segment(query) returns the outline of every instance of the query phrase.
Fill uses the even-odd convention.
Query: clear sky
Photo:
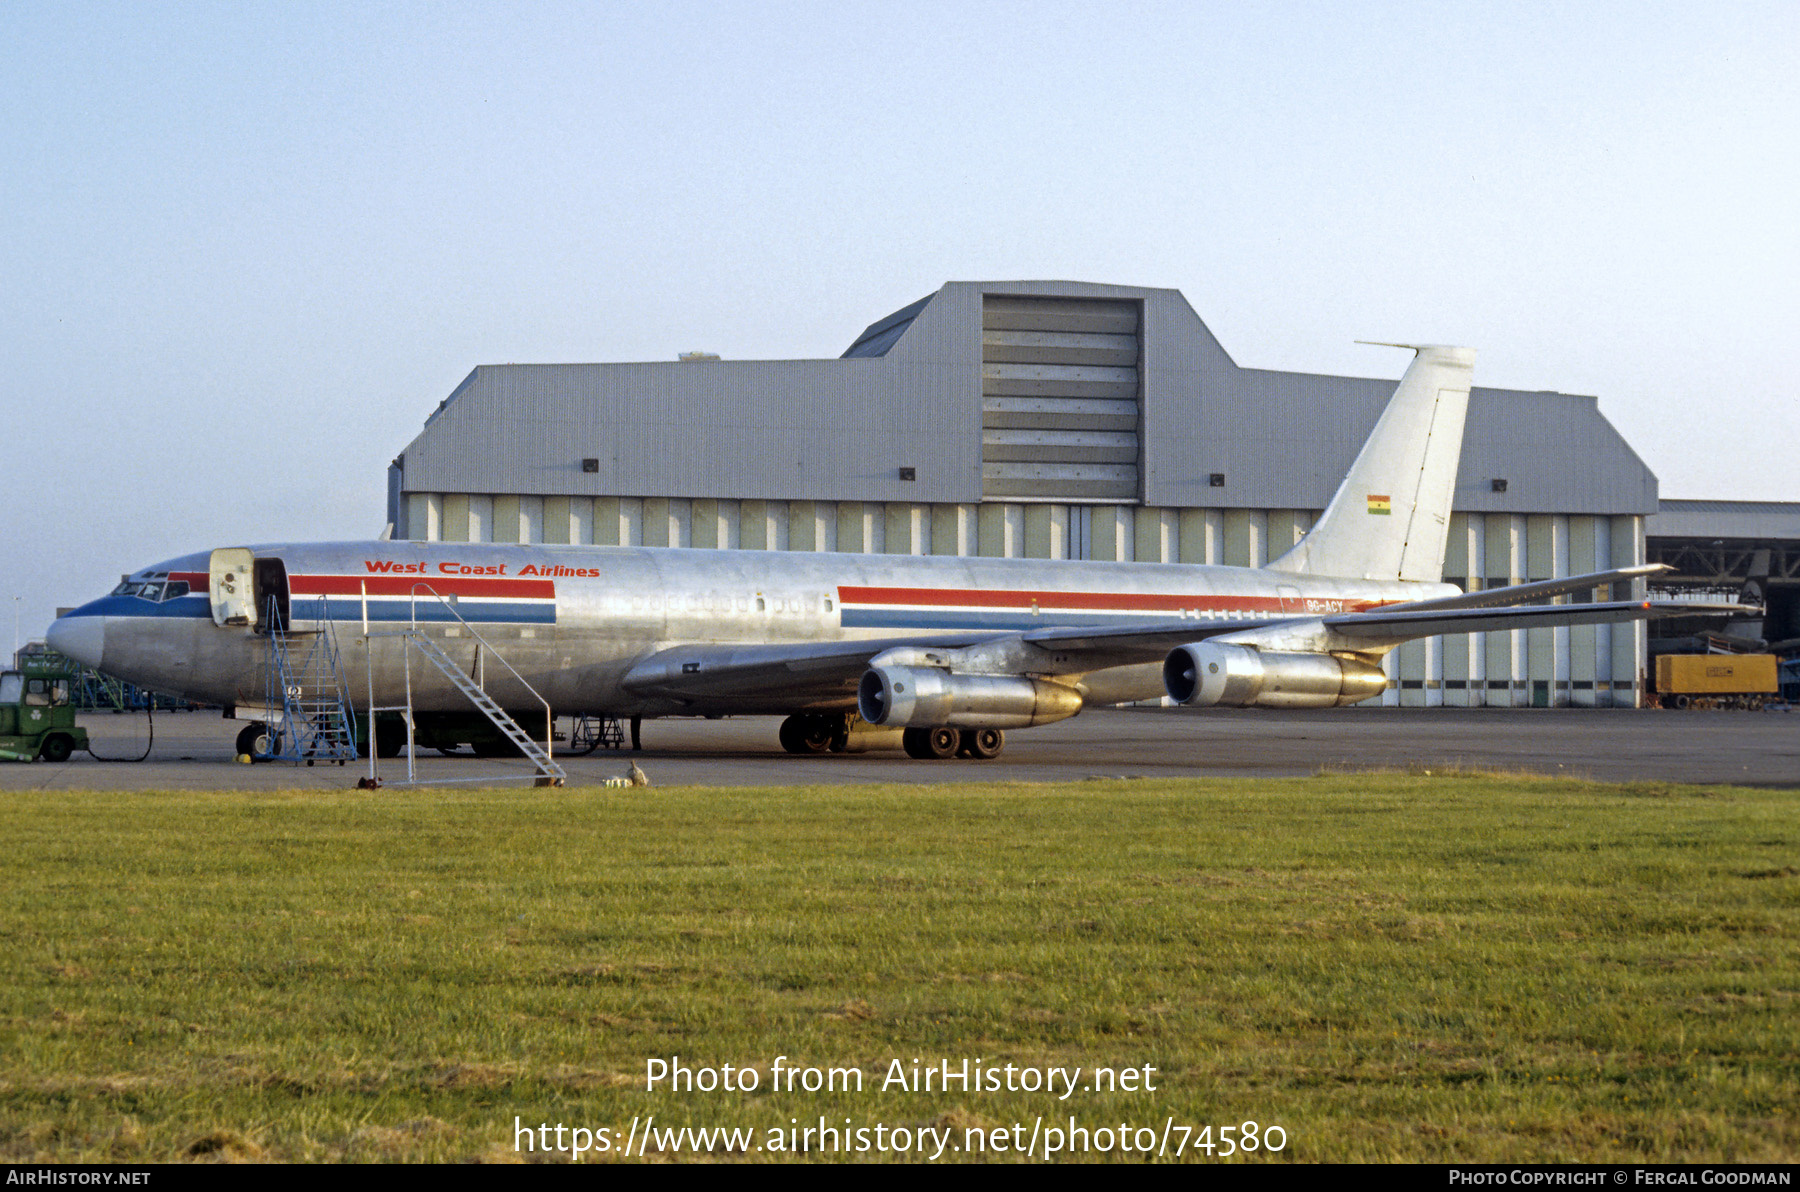
[[[8,2],[0,7],[0,424],[11,491],[0,541],[0,594],[35,638],[59,606],[97,597],[127,569],[218,544],[375,536],[385,520],[385,468],[458,381],[482,362],[666,360],[695,348],[739,358],[834,357],[871,321],[951,280],[1070,279],[1179,288],[1242,366],[1395,377],[1405,362],[1356,338],[1475,345],[1477,384],[1590,394],[1661,479],[1663,496],[1800,501],[1800,4],[1129,4],[118,4]]]

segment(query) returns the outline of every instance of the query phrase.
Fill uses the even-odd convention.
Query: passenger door
[[[244,626],[254,628],[258,623],[254,578],[255,560],[249,548],[219,548],[210,553],[209,584],[213,620],[220,626]]]

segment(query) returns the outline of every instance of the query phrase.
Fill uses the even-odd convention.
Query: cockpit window
[[[112,591],[112,596],[131,596],[155,602],[161,602],[187,595],[191,589],[186,581],[166,581],[157,575],[144,580],[125,580]]]

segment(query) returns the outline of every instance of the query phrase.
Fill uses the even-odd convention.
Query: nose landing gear
[[[249,756],[254,762],[269,761],[280,749],[279,734],[263,722],[253,722],[240,731],[236,740],[237,754]]]

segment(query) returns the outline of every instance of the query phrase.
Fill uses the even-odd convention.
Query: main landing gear
[[[803,715],[791,716],[784,720],[778,732],[780,742],[786,751],[793,754],[823,754],[829,752],[845,752],[848,742],[848,729],[843,716]]]
[[[784,720],[779,731],[780,742],[787,752],[800,755],[850,752],[852,734],[858,734],[859,748],[892,748],[894,731],[877,729],[854,717],[825,714],[798,714]],[[996,757],[1004,750],[1005,734],[998,729],[963,729],[938,727],[906,729],[898,734],[900,747],[911,757],[923,760],[959,757],[986,760]],[[878,742],[862,735],[878,733],[888,738],[887,742]]]
[[[919,760],[945,759],[956,757],[990,760],[998,756],[1004,748],[1005,741],[1004,732],[996,729],[957,729],[946,727],[931,728],[913,728],[903,731],[902,747],[909,756]]]

